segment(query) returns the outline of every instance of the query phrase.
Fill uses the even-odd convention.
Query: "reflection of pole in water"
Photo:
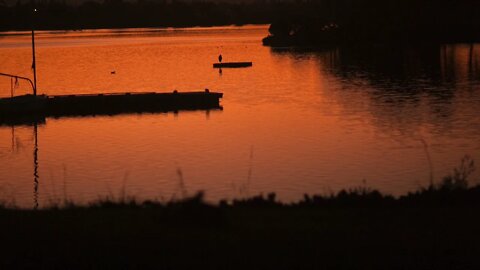
[[[469,53],[469,67],[470,71],[471,71],[473,63],[473,56],[474,44],[472,43],[470,44]]]
[[[13,125],[11,127],[12,138],[11,142],[12,146],[12,153],[14,153],[15,149],[15,129]]]
[[[33,151],[34,164],[34,209],[37,209],[39,204],[38,203],[38,190],[39,184],[38,180],[39,176],[38,171],[38,151],[37,124],[35,121],[34,126],[34,153]]]
[[[418,139],[420,140],[424,147],[424,149],[429,166],[430,172],[430,187],[433,187],[434,181],[433,165],[432,162],[427,142],[422,138]]]
[[[444,81],[448,81],[449,79],[449,75],[451,75],[448,70],[450,66],[451,63],[449,63],[449,54],[450,56],[448,49],[449,49],[447,45],[443,45],[441,50],[442,64],[442,68],[441,66],[442,72],[442,78]]]
[[[473,63],[474,57],[474,45],[475,44],[471,43],[469,48],[468,61],[468,73],[470,80],[474,80],[475,78],[475,71],[476,71]]]

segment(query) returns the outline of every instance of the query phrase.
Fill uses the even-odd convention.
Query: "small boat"
[[[222,63],[215,63],[213,64],[213,68],[237,68],[250,67],[254,64],[251,62],[226,62]]]

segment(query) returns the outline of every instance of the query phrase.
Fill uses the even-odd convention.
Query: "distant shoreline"
[[[180,31],[198,30],[202,30],[206,29],[208,30],[236,28],[241,27],[268,28],[269,24],[254,24],[236,25],[232,24],[230,25],[224,25],[202,26],[173,27],[138,27],[116,28],[99,28],[77,29],[53,29],[37,30],[34,32],[38,34],[45,33],[61,33],[90,32],[105,31],[116,30],[115,34],[122,34],[148,32],[156,33],[157,32]],[[5,31],[0,31],[0,37],[19,36],[31,36],[31,30],[7,30]]]
[[[118,0],[100,2],[86,2],[79,5],[70,5],[64,2],[57,1],[39,2],[35,4],[28,2],[19,2],[15,5],[10,6],[0,5],[0,31],[28,31],[34,28],[38,30],[65,30],[98,29],[145,28],[188,27],[204,27],[255,24],[269,24],[277,18],[281,17],[291,7],[300,8],[301,5],[289,2],[285,3],[285,7],[277,7],[274,3],[264,2],[237,3],[223,2],[207,2],[145,1],[134,2]]]

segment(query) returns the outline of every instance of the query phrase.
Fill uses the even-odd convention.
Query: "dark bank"
[[[2,248],[0,266],[4,269],[189,269],[195,268],[210,269],[466,269],[474,269],[480,266],[478,259],[480,236],[477,232],[480,225],[478,211],[480,204],[480,187],[466,187],[450,182],[438,187],[432,187],[397,198],[383,195],[376,191],[363,188],[342,192],[328,196],[307,196],[297,203],[287,204],[276,201],[275,194],[260,196],[212,205],[203,202],[201,193],[181,201],[165,203],[147,201],[140,203],[132,199],[104,200],[85,206],[78,206],[66,201],[64,206],[40,210],[0,209]]]
[[[39,210],[25,210],[4,206],[0,207],[0,220],[3,255],[0,259],[0,266],[5,269],[15,268],[58,269],[185,269],[198,268],[221,269],[406,269],[474,269],[480,266],[478,258],[480,234],[477,233],[480,222],[478,211],[480,204],[480,185],[469,187],[468,178],[475,169],[473,160],[466,155],[459,166],[441,182],[397,198],[363,187],[343,191],[329,195],[305,195],[301,201],[287,204],[277,201],[274,193],[244,199],[224,200],[215,205],[204,202],[202,192],[178,201],[163,202],[155,201],[138,202],[124,194],[117,198],[106,198],[82,207],[68,201]]]

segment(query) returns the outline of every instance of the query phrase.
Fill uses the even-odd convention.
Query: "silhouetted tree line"
[[[264,39],[264,44],[269,45],[332,45],[357,43],[414,42],[422,41],[431,42],[466,42],[479,41],[480,35],[480,1],[472,0],[339,0],[322,0],[305,4],[310,7],[300,14],[289,16],[276,21],[270,27],[270,36]]]
[[[261,23],[269,23],[288,15],[291,9],[303,9],[301,2],[275,2],[271,0],[250,2],[219,2],[209,1],[193,2],[169,0],[139,0],[135,2],[120,0],[90,1],[77,5],[71,5],[62,0],[31,1],[23,2],[19,0],[16,4],[9,6],[0,1],[0,30],[14,30],[31,29],[34,20],[36,29],[76,29],[99,28],[148,27],[169,27],[204,26]],[[38,9],[34,19],[33,14],[34,7]]]
[[[478,41],[480,34],[480,1],[474,0],[293,0],[264,0],[240,2],[191,1],[175,0],[139,0],[135,1],[121,0],[88,1],[77,5],[66,4],[65,0],[19,1],[10,7],[0,0],[0,30],[13,30],[30,29],[34,23],[36,29],[73,29],[139,27],[168,27],[205,26],[256,23],[272,23],[270,30],[271,36],[263,40],[266,45],[311,45],[367,42],[371,43],[380,42],[437,41],[441,42]],[[33,18],[33,8],[39,9]]]

